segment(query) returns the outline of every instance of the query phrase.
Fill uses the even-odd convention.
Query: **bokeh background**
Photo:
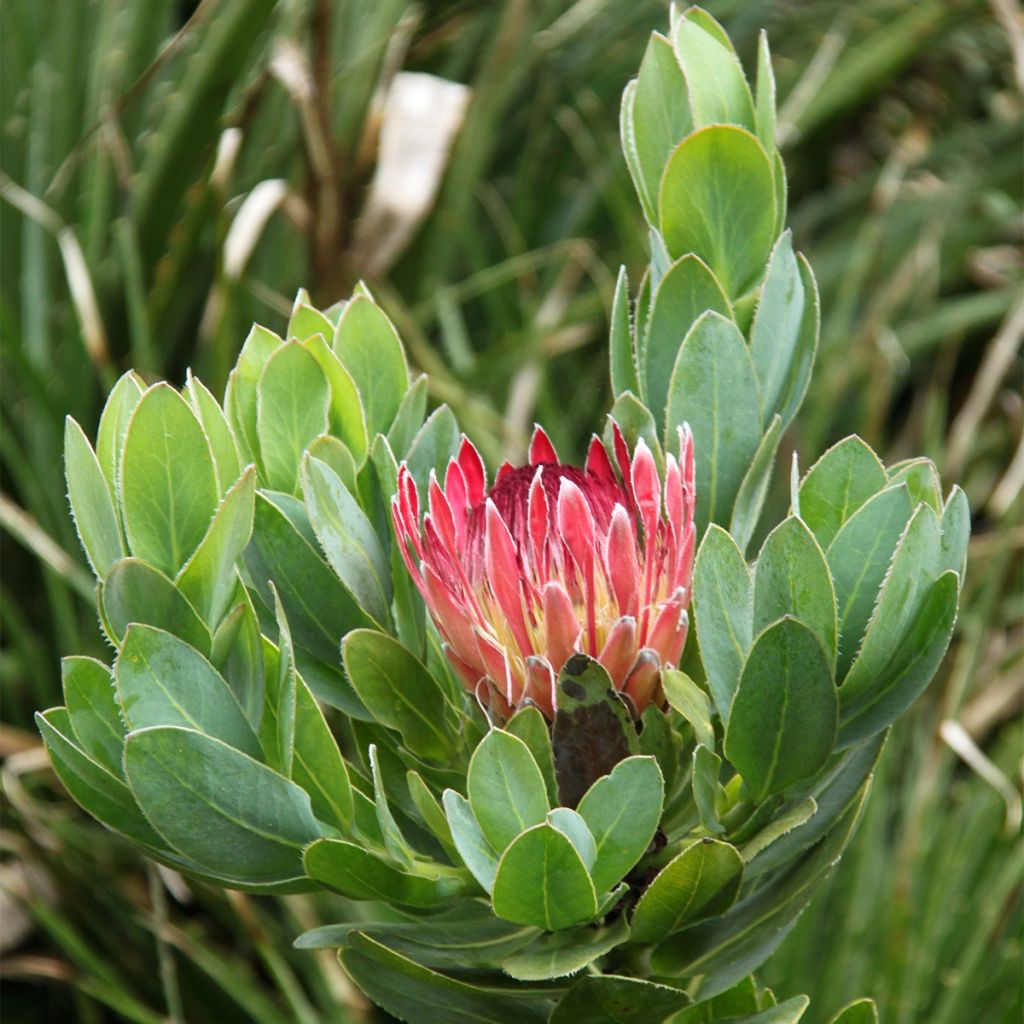
[[[415,367],[430,372],[433,400],[448,402],[491,460],[522,454],[531,422],[542,420],[562,451],[578,455],[610,406],[605,340],[614,276],[624,262],[635,281],[645,261],[646,233],[618,145],[618,101],[652,30],[667,26],[667,7],[656,0],[202,0],[6,0],[0,7],[0,279],[2,526],[0,973],[8,1021],[282,1022],[378,1021],[329,955],[291,951],[291,936],[352,908],[328,897],[263,898],[226,893],[158,872],[75,808],[54,780],[31,722],[32,712],[59,702],[59,657],[73,652],[104,656],[89,576],[67,512],[61,454],[65,414],[93,432],[106,390],[125,368],[181,383],[189,366],[218,394],[252,320],[280,331],[300,285],[326,306],[364,277],[401,330]],[[808,1024],[824,1022],[850,997],[875,996],[886,1024],[996,1024],[1021,1020],[1020,714],[1024,689],[1022,296],[1024,24],[1014,0],[708,0],[750,68],[759,29],[768,28],[777,74],[793,233],[818,274],[824,318],[820,357],[803,412],[785,440],[780,466],[795,449],[805,467],[829,444],[855,430],[888,461],[925,453],[967,491],[975,520],[958,634],[942,673],[890,739],[859,834],[835,874],[760,976],[782,997],[809,992]],[[423,170],[429,208],[417,223],[413,201],[373,186],[385,134],[399,126],[385,101],[398,73],[423,72],[468,85],[472,92],[436,177]],[[786,502],[780,487],[766,521]]]

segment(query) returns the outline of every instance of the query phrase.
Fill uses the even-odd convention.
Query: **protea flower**
[[[525,466],[502,465],[489,492],[484,465],[476,448],[466,438],[446,471],[443,489],[432,473],[428,490],[429,508],[420,525],[417,489],[405,465],[401,467],[391,511],[402,554],[440,632],[448,658],[467,687],[503,717],[528,700],[553,717],[557,675],[570,656],[581,652],[597,659],[640,712],[660,695],[660,667],[677,664],[685,643],[695,538],[693,445],[689,427],[679,428],[680,459],[667,455],[663,487],[653,455],[641,438],[631,458],[619,426],[613,423],[615,466],[600,439],[592,438],[584,469],[561,463],[546,432],[536,427]]]

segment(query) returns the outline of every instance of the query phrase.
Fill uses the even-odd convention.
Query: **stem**
[[[186,1024],[175,962],[173,953],[164,936],[164,927],[168,920],[166,894],[155,863],[147,859],[146,866],[152,909],[152,925],[157,951],[160,976],[166,1004],[169,1021],[173,1024]]]

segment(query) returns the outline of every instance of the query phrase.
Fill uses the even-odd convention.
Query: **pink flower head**
[[[526,466],[502,465],[489,492],[482,458],[467,438],[447,468],[443,488],[432,473],[421,527],[417,490],[406,465],[401,465],[391,512],[403,557],[442,637],[446,653],[465,685],[505,716],[529,699],[549,717],[554,715],[556,677],[569,657],[580,651],[597,659],[640,711],[659,696],[661,666],[677,664],[685,642],[695,539],[693,442],[688,426],[679,429],[680,459],[668,454],[663,484],[651,451],[641,438],[631,457],[619,426],[613,423],[615,467],[601,441],[593,437],[584,469],[561,463],[548,436],[536,427]]]

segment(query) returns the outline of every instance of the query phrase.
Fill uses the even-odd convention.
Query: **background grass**
[[[90,582],[67,512],[61,462],[63,419],[68,412],[93,431],[107,387],[128,366],[181,383],[188,366],[218,391],[252,320],[283,328],[294,290],[304,284],[323,305],[345,294],[367,271],[352,234],[374,166],[374,90],[399,68],[427,71],[470,84],[473,98],[430,217],[387,275],[369,282],[400,327],[416,366],[430,371],[434,400],[449,402],[491,460],[521,456],[531,422],[543,420],[563,452],[578,454],[608,408],[606,318],[617,265],[645,263],[646,234],[617,143],[617,102],[652,29],[664,29],[668,11],[657,0],[512,0],[440,3],[291,0],[65,0],[57,17],[47,5],[15,0],[0,6],[0,333],[2,344],[0,659],[4,814],[1,873],[4,1005],[12,1020],[299,1021],[375,1019],[330,956],[292,952],[290,937],[345,910],[331,897],[272,899],[221,893],[152,869],[75,809],[54,781],[31,726],[31,711],[59,702],[59,656],[103,652]],[[976,521],[956,644],[939,679],[889,740],[864,824],[845,860],[762,975],[781,995],[812,994],[811,1024],[860,993],[876,997],[885,1022],[1019,1021],[1021,1015],[1020,710],[1024,672],[1022,312],[1022,35],[1009,0],[724,1],[707,5],[727,26],[749,67],[759,28],[769,29],[779,86],[794,235],[817,271],[823,306],[822,352],[803,413],[784,443],[807,465],[827,444],[857,430],[889,461],[925,453],[967,491]],[[269,219],[241,276],[225,268],[224,240],[244,198],[268,179],[284,179],[292,199]],[[961,723],[972,768],[941,738],[947,721]]]

